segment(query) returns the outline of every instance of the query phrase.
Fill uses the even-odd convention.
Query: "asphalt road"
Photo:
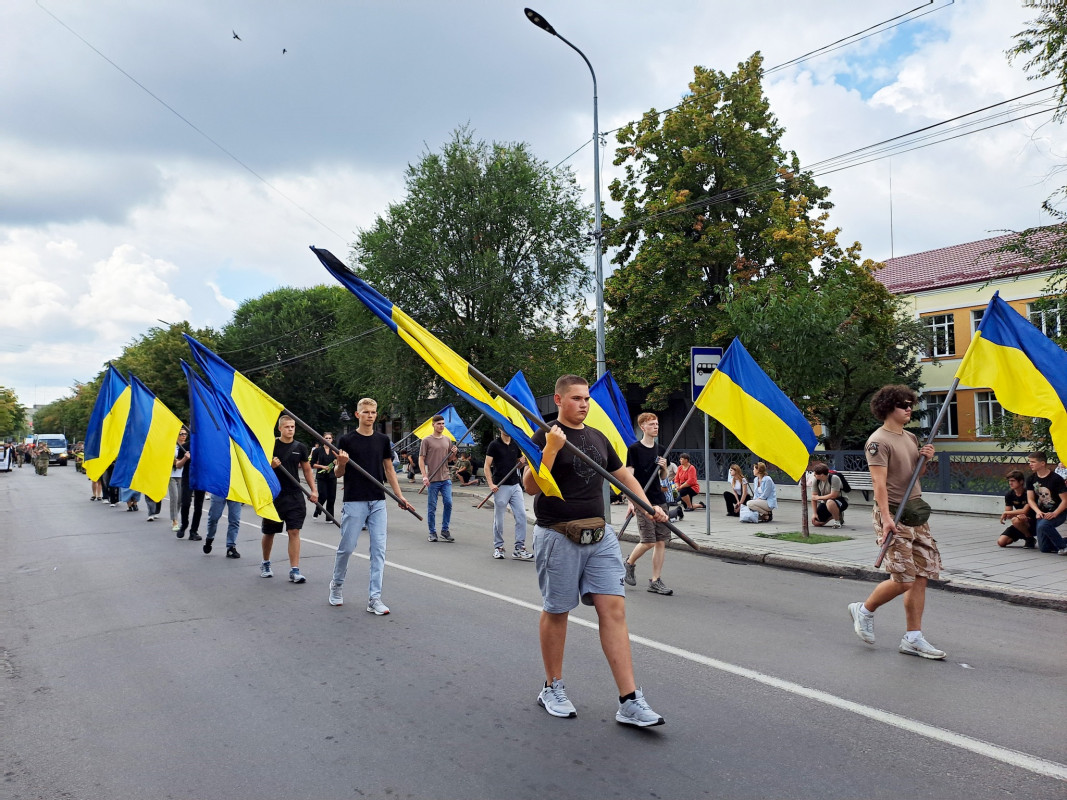
[[[89,482],[70,467],[36,478],[31,468],[0,475],[0,751],[4,775],[0,796],[14,798],[582,798],[813,797],[1058,798],[1067,796],[1066,686],[1067,614],[940,592],[929,595],[924,632],[950,656],[943,664],[897,654],[904,614],[898,602],[877,615],[878,645],[866,647],[854,636],[845,605],[866,595],[871,584],[669,551],[664,577],[677,593],[667,598],[643,592],[650,555],[638,564],[639,585],[627,602],[638,682],[667,725],[638,731],[614,723],[616,698],[588,608],[573,614],[564,678],[579,715],[573,721],[551,718],[535,704],[542,676],[537,637],[539,598],[533,564],[491,559],[491,514],[457,497],[452,544],[426,542],[423,526],[392,506],[384,599],[394,612],[382,618],[365,613],[366,541],[352,561],[342,607],[326,603],[337,529],[308,519],[303,550],[304,586],[287,583],[283,535],[275,547],[275,579],[258,577],[259,526],[243,524],[238,561],[175,538],[164,521],[89,502]]]

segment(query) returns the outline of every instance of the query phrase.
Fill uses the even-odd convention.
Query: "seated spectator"
[[[997,542],[1000,547],[1006,547],[1023,538],[1025,548],[1036,548],[1036,531],[1037,521],[1033,510],[1028,504],[1025,480],[1022,471],[1012,470],[1006,476],[1009,488],[1005,496],[1005,508],[1000,518],[1001,524],[1010,520],[1010,524],[1000,535]]]
[[[750,497],[748,484],[739,465],[731,464],[729,468],[728,484],[730,488],[722,493],[726,504],[726,516],[739,516],[739,508],[747,502]]]
[[[679,464],[674,483],[675,488],[678,492],[680,501],[686,510],[702,509],[706,507],[702,502],[694,504],[692,498],[696,497],[699,492],[699,484],[696,469],[690,462],[690,457],[686,452],[679,456]]]
[[[767,474],[766,464],[758,461],[753,468],[754,480],[752,490],[752,499],[746,504],[748,508],[758,513],[760,522],[773,521],[773,509],[777,507],[776,487],[773,481]]]
[[[407,474],[408,482],[415,482],[415,476],[418,471],[418,467],[416,462],[408,450],[403,450],[400,454],[400,461]]]
[[[457,460],[455,466],[455,473],[462,486],[478,485],[479,481],[473,474],[474,470],[469,454],[463,453]]]
[[[848,502],[843,493],[842,483],[840,477],[830,473],[828,466],[824,463],[818,462],[812,466],[815,479],[813,484],[811,501],[813,509],[812,525],[820,527],[824,525],[835,529],[842,525],[842,513],[848,506]]]
[[[1036,532],[1037,546],[1043,552],[1067,555],[1067,544],[1057,529],[1067,518],[1067,484],[1064,479],[1049,468],[1046,454],[1042,451],[1034,451],[1027,457],[1032,473],[1026,482],[1028,502],[1037,519]]]

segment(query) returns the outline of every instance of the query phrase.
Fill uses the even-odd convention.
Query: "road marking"
[[[1067,781],[1067,765],[1047,760],[958,733],[943,729],[897,714],[844,699],[823,691],[807,687],[748,668],[733,664],[631,633],[630,640],[637,644],[811,700],[925,737],[1044,776]],[[391,568],[508,603],[521,608],[541,612],[542,606],[516,598],[387,560],[386,564]],[[598,630],[598,624],[570,615],[569,622],[593,630]],[[337,546],[301,537],[303,541],[333,550]],[[369,561],[369,555],[354,553],[358,557]]]

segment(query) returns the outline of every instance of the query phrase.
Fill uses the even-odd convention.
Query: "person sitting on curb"
[[[1009,488],[1005,496],[1005,508],[1000,518],[1000,524],[1010,521],[1009,525],[1000,535],[997,542],[998,546],[1005,547],[1023,538],[1025,548],[1035,548],[1037,520],[1033,510],[1028,503],[1024,474],[1018,470],[1012,470],[1006,476]]]
[[[830,474],[829,467],[824,463],[818,462],[813,465],[815,480],[813,484],[811,501],[813,509],[812,525],[819,527],[824,526],[832,528],[840,528],[843,522],[842,517],[843,512],[848,506],[848,502],[842,493],[842,485],[840,477],[835,474]]]

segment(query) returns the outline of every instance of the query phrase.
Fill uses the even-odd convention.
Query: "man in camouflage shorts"
[[[899,652],[928,659],[943,660],[947,653],[932,646],[923,636],[921,628],[927,581],[938,578],[941,568],[940,554],[926,521],[894,526],[895,512],[899,505],[922,497],[918,480],[908,498],[904,495],[919,456],[931,459],[935,453],[932,445],[919,446],[916,436],[903,428],[910,422],[917,396],[913,390],[904,385],[890,385],[881,388],[871,400],[872,414],[884,423],[867,441],[866,454],[874,491],[875,504],[872,519],[878,543],[882,544],[889,535],[893,536],[884,561],[889,578],[877,586],[865,602],[849,604],[848,609],[853,621],[855,633],[867,644],[874,644],[873,617],[875,610],[900,595],[904,596],[906,632],[899,645]]]

